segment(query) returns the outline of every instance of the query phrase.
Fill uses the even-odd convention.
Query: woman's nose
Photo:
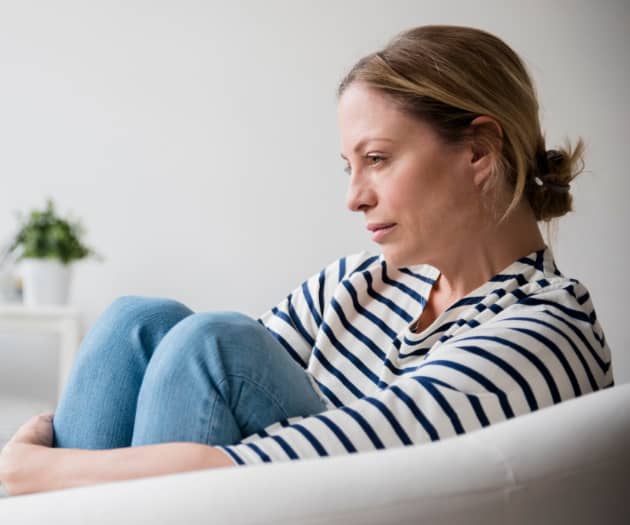
[[[353,173],[350,177],[350,181],[347,192],[346,199],[347,207],[352,211],[364,211],[372,207],[376,204],[376,194],[365,179],[359,173],[355,174]]]

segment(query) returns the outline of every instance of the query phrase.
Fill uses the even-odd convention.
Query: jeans
[[[67,383],[57,407],[53,420],[54,446],[62,448],[104,449],[180,441],[217,445],[233,444],[277,421],[296,416],[308,416],[326,410],[326,405],[313,388],[304,369],[294,361],[278,341],[256,320],[236,312],[213,312],[195,313],[183,304],[171,299],[134,296],[124,296],[115,300],[101,315],[83,339]]]

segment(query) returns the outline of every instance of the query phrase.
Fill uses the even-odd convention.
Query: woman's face
[[[342,157],[346,160],[349,177],[347,204],[350,210],[364,213],[366,226],[374,241],[381,245],[386,261],[396,267],[439,261],[453,251],[453,244],[474,235],[479,224],[480,202],[471,167],[472,150],[464,146],[455,147],[444,144],[429,126],[403,113],[383,94],[356,81],[346,89],[339,100],[338,110]]]

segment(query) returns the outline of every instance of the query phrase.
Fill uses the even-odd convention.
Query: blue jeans
[[[68,381],[54,415],[54,446],[65,448],[104,449],[180,441],[217,445],[233,444],[273,423],[290,417],[312,415],[326,410],[326,406],[313,389],[306,372],[262,325],[252,318],[233,312],[215,312],[195,313],[183,304],[171,299],[125,296],[117,299],[100,316],[82,341]]]

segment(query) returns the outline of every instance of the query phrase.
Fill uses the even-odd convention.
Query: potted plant
[[[16,255],[15,259],[18,264],[18,272],[22,280],[23,296],[24,304],[29,306],[42,305],[65,305],[68,301],[73,262],[91,256],[103,260],[95,251],[84,245],[81,239],[84,232],[80,222],[62,218],[58,216],[52,199],[48,198],[44,211],[33,210],[27,218],[22,218],[18,211],[18,219],[21,223],[9,250]]]

